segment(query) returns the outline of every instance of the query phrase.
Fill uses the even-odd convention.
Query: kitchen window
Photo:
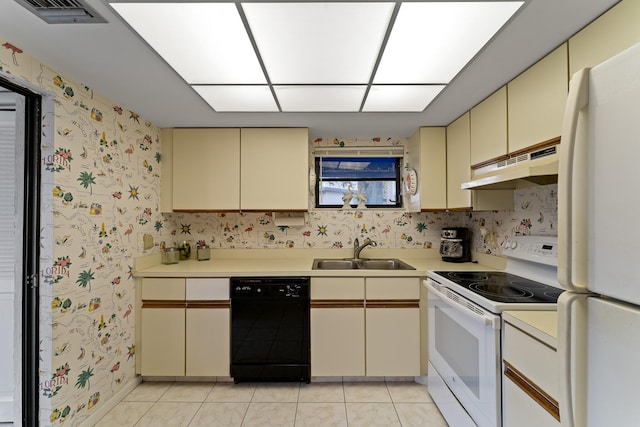
[[[315,207],[320,208],[340,208],[347,204],[354,208],[359,205],[358,192],[366,197],[364,203],[367,208],[397,208],[402,207],[401,177],[402,155],[380,155],[348,156],[330,153],[326,155],[315,155],[315,171],[317,179],[315,185]]]

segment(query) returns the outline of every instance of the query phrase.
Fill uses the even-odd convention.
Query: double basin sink
[[[314,270],[352,270],[356,269],[369,270],[415,270],[415,268],[408,264],[398,259],[359,259],[315,259],[312,268]]]

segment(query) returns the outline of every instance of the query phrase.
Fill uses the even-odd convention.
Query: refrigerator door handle
[[[572,270],[572,260],[575,255],[573,245],[576,229],[573,223],[576,219],[575,214],[580,214],[580,211],[574,212],[575,197],[580,197],[574,186],[579,183],[574,182],[574,169],[581,166],[575,164],[576,156],[576,145],[579,134],[579,120],[581,113],[587,105],[589,100],[589,68],[584,68],[575,73],[571,81],[564,115],[560,148],[558,181],[558,279],[560,284],[564,289],[584,292],[583,288],[575,285],[575,276]]]
[[[576,303],[585,299],[592,295],[584,293],[563,292],[558,299],[558,328],[559,394],[560,419],[562,427],[574,427],[580,424],[576,424],[575,401],[576,396],[574,371],[576,368],[575,358],[579,353],[574,344],[578,340],[575,329],[575,324],[579,324],[579,318],[574,324],[573,317],[579,315],[576,309]]]

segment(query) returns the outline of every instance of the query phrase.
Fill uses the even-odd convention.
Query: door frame
[[[21,295],[21,342],[20,346],[21,358],[21,383],[15,385],[21,387],[20,396],[21,420],[23,425],[37,425],[39,412],[40,326],[40,294],[39,290],[40,278],[40,237],[41,153],[42,95],[17,84],[0,76],[0,85],[9,90],[23,96],[25,108],[24,113],[24,182],[22,246],[22,283],[20,283]]]

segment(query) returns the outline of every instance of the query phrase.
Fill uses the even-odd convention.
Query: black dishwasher
[[[230,373],[235,382],[248,381],[310,381],[310,277],[243,277],[230,279],[231,311],[231,362]]]

